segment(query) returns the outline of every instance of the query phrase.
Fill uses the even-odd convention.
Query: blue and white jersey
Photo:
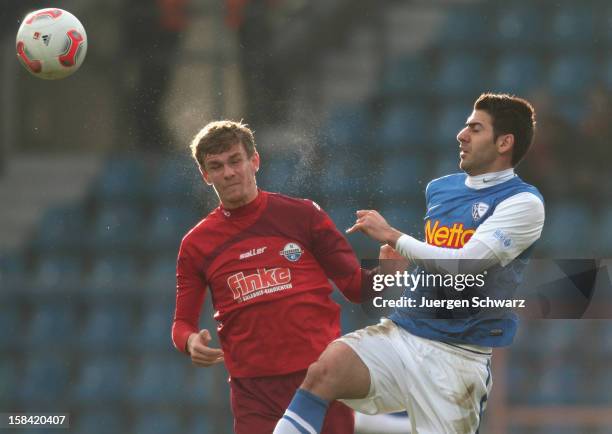
[[[472,239],[479,241],[495,253],[496,264],[487,270],[485,283],[483,287],[472,286],[462,291],[449,287],[427,287],[422,285],[405,291],[404,297],[415,299],[416,306],[420,305],[423,298],[430,300],[466,299],[470,300],[474,297],[508,300],[512,298],[520,282],[534,243],[540,236],[544,219],[543,198],[537,189],[521,180],[512,170],[508,170],[502,182],[489,182],[485,177],[469,177],[464,173],[453,174],[431,181],[426,190],[425,236],[427,244],[441,248],[461,249]],[[511,343],[515,335],[518,321],[516,314],[509,309],[480,309],[472,307],[449,309],[407,307],[396,309],[390,317],[397,324],[417,336],[444,342],[492,347],[505,346]],[[424,269],[420,267],[414,272],[422,273]],[[472,182],[477,178],[480,185]]]

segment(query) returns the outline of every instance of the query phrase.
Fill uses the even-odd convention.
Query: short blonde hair
[[[193,157],[197,162],[202,170],[204,170],[204,160],[207,155],[212,155],[219,154],[226,151],[236,144],[240,143],[244,148],[249,159],[255,153],[256,147],[253,133],[245,123],[228,120],[220,120],[209,123],[197,133],[190,145]]]

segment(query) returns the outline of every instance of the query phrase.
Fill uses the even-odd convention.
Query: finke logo
[[[241,260],[249,258],[253,256],[259,255],[263,253],[264,253],[267,248],[267,245],[263,247],[255,248],[248,251],[240,254],[239,259]]]
[[[299,260],[303,252],[301,248],[298,244],[294,243],[287,243],[284,247],[279,253],[291,262],[295,262]]]
[[[279,268],[267,269],[263,268],[258,270],[255,274],[245,275],[242,271],[231,275],[227,278],[227,283],[233,294],[235,300],[240,299],[244,301],[263,295],[291,288],[291,273],[289,268]]]
[[[479,203],[474,203],[472,206],[472,216],[474,221],[476,222],[478,221],[485,215],[489,208],[489,205],[483,202],[477,202]]]

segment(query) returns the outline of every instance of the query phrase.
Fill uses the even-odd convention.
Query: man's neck
[[[475,189],[480,189],[490,187],[507,181],[511,179],[515,176],[514,168],[509,168],[500,171],[484,173],[479,175],[468,175],[465,181],[465,186]]]

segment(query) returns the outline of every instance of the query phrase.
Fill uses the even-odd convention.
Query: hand
[[[391,227],[383,217],[376,210],[360,210],[356,212],[357,218],[356,223],[351,228],[347,229],[346,233],[352,233],[357,231],[361,231],[370,237],[382,243],[385,243],[394,246],[402,233]]]
[[[410,264],[409,260],[397,252],[397,251],[387,244],[381,246],[379,254],[380,270],[381,274],[395,274],[396,270],[401,272],[407,269]]]
[[[204,367],[208,367],[224,361],[223,352],[221,349],[211,348],[207,345],[211,341],[211,336],[208,330],[204,329],[197,333],[193,333],[188,337],[187,347],[188,351],[191,356],[192,363],[197,366]]]

